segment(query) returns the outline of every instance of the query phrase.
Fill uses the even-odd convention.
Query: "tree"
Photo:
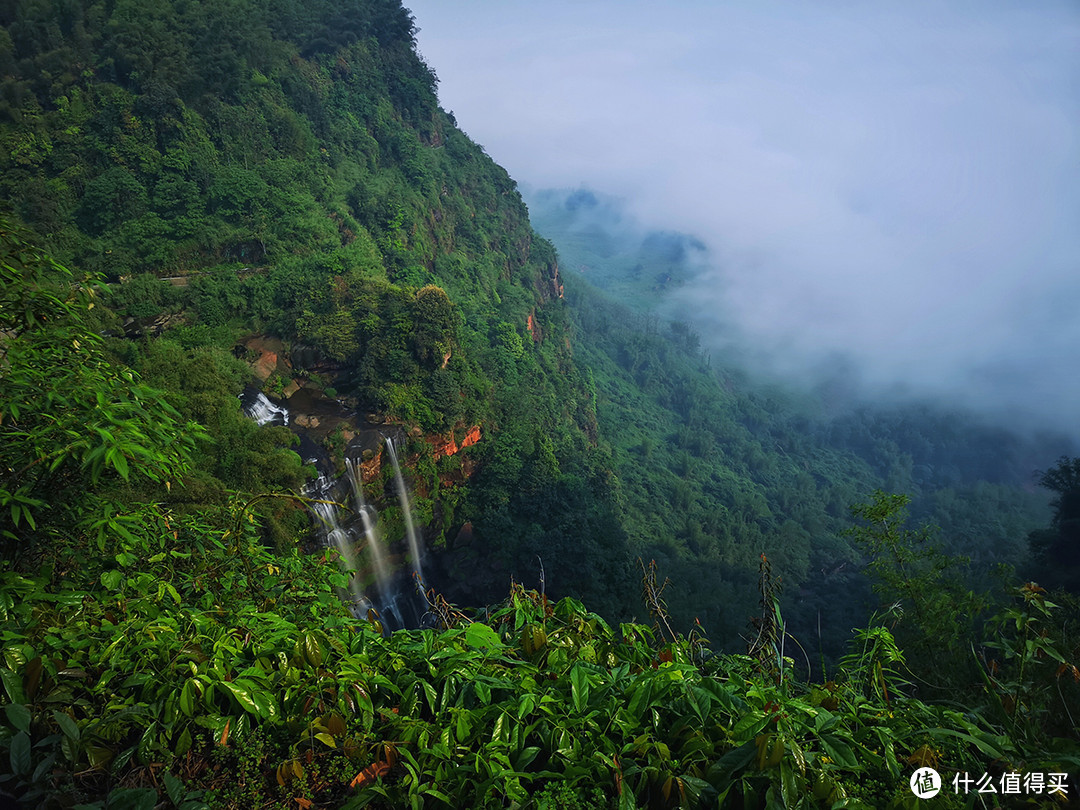
[[[1075,570],[1080,564],[1080,459],[1062,456],[1055,467],[1039,473],[1038,484],[1058,494],[1050,504],[1053,511],[1050,528],[1033,531],[1028,538],[1035,557],[1047,568],[1041,578],[1052,584],[1075,585]]]
[[[924,675],[931,675],[930,686],[941,686],[947,679],[965,671],[969,664],[962,641],[969,636],[975,619],[985,606],[985,600],[964,587],[955,568],[967,560],[947,556],[932,540],[934,530],[925,526],[916,531],[905,528],[909,496],[889,494],[879,490],[874,493],[872,502],[851,507],[853,515],[866,523],[849,531],[856,544],[870,555],[869,571],[877,581],[873,589],[882,596],[888,612],[901,616],[910,609],[913,621],[906,631],[898,631],[897,639],[905,639]]]
[[[40,524],[78,517],[92,491],[110,480],[172,482],[189,467],[193,446],[203,430],[190,422],[186,424],[158,390],[145,385],[133,371],[109,362],[100,337],[91,327],[90,314],[95,306],[100,282],[93,277],[75,281],[71,272],[51,259],[8,223],[0,221],[0,541],[6,549],[24,546],[45,528]]]
[[[440,287],[433,285],[426,285],[418,291],[412,305],[412,313],[414,320],[414,328],[412,337],[413,351],[418,360],[430,367],[436,367],[442,364],[451,350],[456,338],[456,317],[453,305],[445,291]]]
[[[97,177],[88,184],[81,205],[82,222],[86,231],[95,235],[100,235],[126,221],[139,217],[145,212],[147,204],[147,195],[146,190],[136,177],[125,168],[118,166],[110,169]]]

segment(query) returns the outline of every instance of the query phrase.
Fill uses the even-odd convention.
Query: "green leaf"
[[[250,691],[252,697],[258,709],[258,716],[265,719],[276,717],[278,713],[277,705],[273,695],[261,689],[253,682],[246,680],[241,681],[238,679],[237,683]]]
[[[468,626],[465,637],[466,644],[474,648],[497,648],[505,646],[496,632],[486,625],[478,622],[474,622]]]
[[[514,771],[524,771],[534,760],[541,750],[539,746],[529,746],[521,751],[514,764]]]
[[[533,711],[536,705],[536,695],[531,693],[526,693],[521,696],[518,709],[518,719],[524,719],[524,717]]]
[[[587,675],[583,668],[579,665],[575,665],[570,673],[572,702],[576,711],[581,712],[588,703],[589,691],[589,683]]]
[[[113,790],[109,795],[106,806],[107,810],[154,810],[159,798],[157,792],[150,788],[136,788],[126,789],[122,788]]]
[[[946,735],[953,736],[966,741],[974,745],[985,754],[995,760],[1005,760],[1006,758],[1002,751],[997,747],[997,741],[992,738],[988,740],[984,737],[982,738],[948,729],[928,729],[927,733],[936,736]]]
[[[74,720],[66,713],[54,710],[52,713],[54,718],[63,731],[64,735],[74,742],[77,742],[80,738],[80,731],[78,726]]]
[[[437,695],[433,686],[425,680],[421,680],[420,682],[425,694],[428,703],[432,713],[436,714]]]
[[[752,740],[726,753],[708,769],[707,780],[715,785],[731,782],[733,775],[743,770],[754,760],[757,754],[756,744]]]
[[[786,761],[780,762],[781,782],[781,794],[783,798],[785,807],[795,807],[799,794],[796,778],[790,764]]]
[[[169,798],[176,807],[180,807],[183,801],[185,794],[184,784],[182,780],[174,776],[167,771],[163,773],[163,778]]]
[[[473,687],[478,699],[485,705],[489,705],[491,701],[491,690],[489,684],[477,681],[473,683]]]
[[[420,793],[431,796],[449,805],[453,805],[453,800],[447,795],[432,787],[425,786]]]
[[[742,718],[732,729],[732,736],[735,741],[746,741],[758,734],[767,723],[769,719],[769,715],[759,711],[754,711]]]
[[[636,686],[630,699],[628,711],[630,715],[636,719],[640,719],[644,708],[648,705],[651,699],[652,687],[652,680],[645,680]]]
[[[16,673],[6,668],[0,668],[0,678],[3,682],[4,687],[9,699],[13,703],[21,704],[26,702],[21,679]]]
[[[471,714],[463,709],[457,711],[456,726],[456,737],[459,744],[465,744],[468,738],[471,728]]]
[[[826,754],[839,766],[853,770],[858,770],[862,767],[847,742],[832,734],[822,734],[819,738]]]
[[[54,754],[49,754],[40,761],[35,769],[31,777],[31,781],[35,783],[39,782],[44,778],[46,773],[53,767],[56,758]]]
[[[196,682],[192,679],[188,679],[185,683],[181,690],[179,701],[180,710],[188,717],[194,717],[195,702],[198,695],[198,687]]]
[[[18,776],[28,775],[31,768],[31,741],[27,732],[21,730],[11,739],[10,756],[10,764],[12,772]]]
[[[314,735],[315,738],[331,748],[336,748],[337,744],[333,736],[325,732],[321,732]]]
[[[325,657],[325,652],[321,643],[318,637],[315,633],[308,631],[302,636],[301,645],[302,655],[309,664],[314,667],[318,667],[322,665]]]
[[[234,697],[244,710],[259,717],[263,717],[263,713],[260,709],[255,700],[251,690],[242,686],[235,682],[222,681],[215,684],[219,687],[223,688]]]
[[[193,741],[189,728],[184,728],[174,748],[174,753],[178,758],[181,757],[191,749]]]
[[[686,697],[691,709],[699,721],[704,724],[709,711],[711,701],[710,695],[699,687],[694,686],[686,689]]]
[[[116,591],[120,586],[124,578],[123,572],[114,569],[102,573],[100,577],[101,584],[108,590]]]
[[[4,706],[8,721],[18,731],[29,733],[29,731],[32,715],[28,707],[22,704],[12,703]]]

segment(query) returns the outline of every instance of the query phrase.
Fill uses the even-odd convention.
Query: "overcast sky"
[[[691,2],[662,3],[622,0],[404,0],[416,17],[420,50],[440,78],[440,100],[466,132],[521,183],[537,187],[585,186],[622,197],[645,225],[692,233],[708,246],[708,269],[684,300],[705,333],[712,318],[735,323],[748,344],[768,352],[777,370],[796,375],[837,353],[849,355],[872,387],[961,396],[968,404],[1027,409],[1076,434],[1080,425],[1080,5],[1076,2]]]

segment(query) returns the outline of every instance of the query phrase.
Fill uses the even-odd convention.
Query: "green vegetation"
[[[52,546],[38,576],[4,572],[3,747],[1,786],[32,806],[153,807],[166,800],[176,807],[328,806],[343,807],[705,807],[915,807],[906,779],[915,765],[933,765],[944,774],[971,772],[1068,772],[1078,764],[1076,739],[1054,738],[1062,708],[1077,707],[1080,688],[1052,676],[1068,642],[1052,632],[1055,606],[1032,586],[993,622],[999,658],[987,670],[983,709],[923,702],[910,696],[910,671],[883,618],[856,633],[833,681],[799,684],[784,648],[784,623],[766,566],[762,571],[763,618],[753,656],[714,655],[701,635],[674,636],[653,568],[646,572],[644,592],[657,624],[609,624],[570,598],[551,604],[543,594],[514,585],[507,600],[476,624],[436,596],[430,605],[442,628],[383,636],[370,623],[350,619],[331,589],[338,576],[327,559],[265,550],[245,508],[237,503],[225,528],[149,505],[132,515],[126,532],[112,532],[109,553],[84,564],[81,542]],[[955,795],[942,806],[967,806]]]
[[[0,8],[0,188],[11,209],[0,227],[0,796],[44,808],[455,807],[909,807],[912,767],[933,763],[943,774],[1077,771],[1077,602],[1001,572],[1007,598],[986,590],[993,562],[1023,564],[1028,533],[1046,572],[1075,552],[1076,461],[1065,458],[1040,481],[1059,496],[1050,514],[1017,486],[1031,446],[946,414],[865,408],[827,417],[819,405],[758,385],[706,355],[690,324],[663,322],[644,302],[688,272],[682,236],[643,241],[637,275],[601,274],[637,308],[630,310],[572,278],[563,286],[552,245],[534,233],[513,181],[437,107],[434,73],[415,54],[412,17],[396,0],[191,4],[34,0]],[[313,553],[302,485],[310,478],[286,427],[259,427],[241,413],[238,394],[255,380],[250,338],[273,339],[291,363],[270,370],[262,390],[283,397],[298,378],[409,436],[403,450],[439,589],[458,604],[494,605],[464,612],[430,592],[432,628],[382,636],[377,620],[354,620],[336,596],[347,583],[328,553]],[[427,437],[463,433],[478,424],[484,439],[437,461]],[[942,526],[940,548],[904,523],[907,500],[874,490],[911,492],[914,516]],[[618,259],[602,228],[578,236],[577,248]],[[400,513],[388,508],[387,532],[401,531]],[[341,429],[325,440],[340,455]],[[515,584],[539,576],[540,592]]]

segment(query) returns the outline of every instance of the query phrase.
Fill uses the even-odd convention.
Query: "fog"
[[[643,226],[692,234],[706,246],[707,260],[695,281],[680,292],[680,304],[716,352],[736,341],[759,367],[802,380],[838,364],[856,369],[867,392],[943,396],[964,404],[1076,433],[1080,411],[1080,159],[1080,5],[1068,2],[713,3],[664,4],[589,0],[535,3],[504,0],[446,3],[412,1],[421,52],[440,77],[440,100],[464,129],[520,182],[539,188],[583,186],[617,196]]]

